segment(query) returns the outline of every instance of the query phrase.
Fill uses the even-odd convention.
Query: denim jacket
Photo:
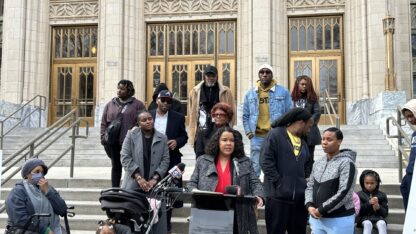
[[[292,101],[288,90],[281,86],[276,84],[275,86],[270,89],[268,93],[269,99],[269,103],[270,123],[272,123],[285,113],[291,109],[292,105]],[[259,112],[259,104],[258,98],[259,94],[258,91],[258,87],[254,87],[256,88],[251,89],[246,93],[243,106],[243,114],[242,116],[245,133],[246,134],[250,132],[254,134],[256,129]]]

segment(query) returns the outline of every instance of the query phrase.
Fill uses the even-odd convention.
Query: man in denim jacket
[[[243,123],[245,132],[247,136],[251,141],[251,160],[257,176],[260,176],[261,171],[259,163],[260,150],[265,137],[269,131],[272,123],[292,107],[292,103],[289,91],[285,88],[277,84],[277,83],[273,78],[273,68],[268,64],[264,64],[259,67],[257,86],[246,93],[243,106]]]

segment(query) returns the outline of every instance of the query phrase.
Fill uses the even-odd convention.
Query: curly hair
[[[210,155],[215,158],[219,155],[220,152],[219,147],[219,143],[221,135],[225,132],[230,132],[233,134],[234,140],[234,150],[232,154],[231,153],[231,158],[241,158],[245,156],[244,147],[242,140],[238,137],[237,132],[237,131],[232,128],[228,126],[224,126],[224,127],[219,128],[216,132],[212,137],[206,146],[205,149],[206,154]]]
[[[133,83],[129,80],[120,80],[117,85],[118,88],[119,85],[123,85],[127,88],[128,92],[127,94],[130,98],[131,97],[135,94],[135,91]]]
[[[331,132],[335,133],[336,138],[337,140],[341,140],[342,142],[343,138],[343,134],[341,130],[335,127],[331,127],[327,128],[327,129],[323,131],[323,133],[327,132]]]
[[[228,120],[229,123],[233,118],[234,113],[232,107],[228,104],[223,102],[219,102],[212,107],[211,111],[211,115],[213,115],[217,109],[219,109],[225,112],[227,116]]]
[[[313,87],[312,81],[310,77],[306,75],[302,75],[297,77],[291,95],[293,101],[297,101],[302,98],[300,97],[302,96],[301,92],[299,88],[299,84],[301,80],[305,80],[307,83],[306,88],[307,100],[309,101],[316,102],[318,99],[317,95]]]

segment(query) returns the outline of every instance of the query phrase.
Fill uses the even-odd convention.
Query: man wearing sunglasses
[[[272,123],[285,113],[292,107],[292,103],[289,91],[285,88],[277,84],[277,81],[273,79],[273,68],[268,64],[264,64],[259,67],[258,74],[259,80],[257,81],[257,85],[246,93],[243,106],[243,124],[246,135],[251,140],[251,153],[250,157],[257,176],[260,176],[261,170],[259,162],[260,151],[265,137],[269,131]]]
[[[211,110],[213,106],[219,102],[223,102],[231,106],[233,113],[236,113],[234,101],[230,89],[218,82],[218,72],[216,67],[208,64],[204,70],[203,80],[190,91],[188,103],[188,110],[187,112],[189,120],[188,130],[189,134],[189,142],[193,147],[197,139],[195,139],[198,131],[204,130],[212,127],[213,123],[211,115]],[[236,124],[235,114],[230,124],[231,127]]]
[[[154,120],[154,126],[156,130],[166,135],[168,140],[167,142],[169,150],[170,161],[169,168],[173,167],[181,162],[182,153],[178,150],[181,148],[187,143],[188,137],[185,127],[185,119],[184,115],[175,111],[171,110],[173,98],[173,94],[167,90],[160,91],[156,100],[157,108],[154,110],[149,111],[152,116]],[[171,229],[171,219],[172,209],[167,209],[167,229],[169,233]],[[173,208],[179,208],[183,206],[183,202],[176,202],[173,204]],[[178,186],[182,188],[182,180],[178,181]]]

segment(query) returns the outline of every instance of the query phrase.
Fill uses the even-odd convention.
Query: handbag
[[[113,119],[107,128],[104,135],[104,141],[109,145],[115,145],[119,144],[119,137],[123,119],[123,114],[127,109],[127,105],[128,104],[124,105],[120,112],[119,111],[115,119]]]

